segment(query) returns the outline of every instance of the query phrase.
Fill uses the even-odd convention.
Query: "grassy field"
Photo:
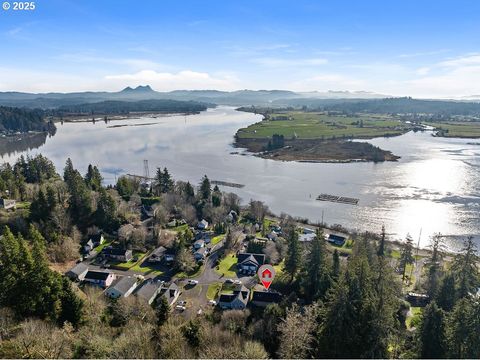
[[[449,137],[472,138],[480,138],[480,122],[441,122],[439,123],[426,123],[426,124],[434,127],[438,130],[437,135],[443,137]]]
[[[219,270],[215,269],[216,272],[221,275],[223,274],[226,277],[232,277],[236,275],[236,271],[237,257],[233,254],[229,254],[223,259],[222,259],[219,265]]]
[[[221,234],[221,235],[216,236],[211,239],[212,246],[213,245],[215,245],[221,241],[225,236],[225,234]]]
[[[283,114],[272,114],[269,118],[283,117],[287,116],[289,120],[265,120],[241,129],[237,133],[238,138],[269,138],[274,134],[283,135],[288,139],[296,138],[299,139],[314,139],[351,138],[368,138],[399,135],[410,129],[408,125],[387,115],[365,115],[357,117],[350,117],[337,115],[333,116],[322,113],[308,112],[297,112]]]
[[[129,262],[117,263],[111,262],[111,267],[116,269],[123,270],[128,270],[137,265],[141,264],[147,254],[145,253],[134,251],[132,260],[128,261]],[[139,259],[135,262],[134,260],[135,258]]]
[[[222,287],[222,284],[220,283],[215,283],[208,285],[206,296],[208,300],[213,300],[217,297],[219,292]]]

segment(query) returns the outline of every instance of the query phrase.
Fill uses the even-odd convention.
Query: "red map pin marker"
[[[261,266],[258,270],[257,274],[260,280],[264,287],[268,290],[275,276],[275,270],[273,266],[268,264],[266,264]]]

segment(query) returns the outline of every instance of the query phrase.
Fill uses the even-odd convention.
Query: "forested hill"
[[[51,132],[55,130],[55,125],[51,122],[45,120],[43,111],[35,108],[34,110],[21,108],[7,107],[0,106],[0,132],[3,133],[26,132],[30,131]]]
[[[164,100],[164,99],[157,100],[153,100],[130,101],[105,101],[94,103],[87,103],[83,104],[62,106],[57,109],[57,112],[63,113],[80,114],[125,114],[131,112],[152,112],[175,113],[197,113],[215,105],[191,101]]]

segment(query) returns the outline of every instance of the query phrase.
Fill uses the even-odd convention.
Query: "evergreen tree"
[[[204,175],[204,176],[202,179],[200,186],[200,191],[202,199],[209,201],[211,196],[211,186],[210,181],[207,176],[208,175]]]
[[[104,188],[100,188],[100,196],[98,200],[97,208],[94,214],[94,216],[97,225],[107,231],[112,231],[117,229],[119,225],[119,222],[117,214],[117,208],[115,200],[112,197]]]
[[[443,310],[439,308],[434,301],[424,308],[423,314],[418,336],[419,344],[419,357],[425,359],[445,358],[447,348],[446,335],[445,316]]]
[[[377,254],[379,257],[384,256],[385,250],[385,244],[386,238],[385,227],[383,224],[382,227],[381,236],[378,249]]]
[[[431,250],[431,256],[427,265],[427,280],[426,285],[428,294],[431,298],[435,298],[437,293],[441,276],[440,262],[441,258],[441,251],[443,247],[442,237],[440,234],[436,234],[432,237]]]
[[[288,242],[288,249],[284,267],[286,272],[290,275],[292,281],[297,273],[301,267],[301,248],[298,237],[298,233],[294,230],[292,230],[289,237]]]
[[[306,256],[302,277],[302,281],[303,291],[308,301],[313,301],[323,297],[328,289],[330,282],[328,274],[328,269],[325,256],[326,252],[325,244],[322,230],[317,230],[316,236],[310,244],[310,248]]]
[[[193,186],[189,183],[191,182],[187,182],[184,186],[183,188],[183,192],[184,196],[188,199],[193,199],[195,195]]]
[[[402,271],[402,282],[406,281],[405,280],[406,272],[407,265],[412,264],[413,264],[414,260],[413,253],[413,240],[409,234],[408,234],[404,243],[402,246],[402,248],[399,263],[400,268]]]
[[[84,304],[82,300],[78,297],[72,288],[70,281],[64,277],[62,280],[62,293],[60,297],[61,306],[61,310],[58,317],[57,321],[61,326],[66,322],[71,323],[74,327],[78,327],[81,324],[83,316],[83,308]]]
[[[476,252],[476,247],[472,237],[468,237],[468,239],[464,242],[464,246],[461,252],[456,257],[452,265],[452,270],[458,285],[458,296],[462,298],[466,297],[470,294],[476,293],[476,292],[480,285],[480,279],[478,267],[479,258]]]
[[[170,306],[167,301],[165,297],[161,296],[159,300],[155,312],[156,312],[157,326],[161,326],[166,323],[169,317],[170,311]]]
[[[88,166],[87,172],[85,176],[85,181],[88,187],[94,191],[99,191],[101,187],[101,184],[103,179],[97,167],[98,166],[92,166],[90,163]]]
[[[478,336],[480,329],[480,302],[474,297],[460,299],[456,304],[448,319],[448,325],[447,329],[449,356],[452,358],[480,358],[480,343],[478,340]]]
[[[456,296],[455,279],[452,273],[448,273],[443,279],[438,291],[436,295],[436,301],[439,307],[448,312],[452,310],[455,304],[456,300]]]
[[[332,267],[331,278],[335,281],[339,278],[341,269],[339,252],[338,251],[336,248],[333,253],[332,260]]]
[[[164,193],[169,193],[173,191],[174,187],[174,182],[169,173],[167,168],[165,167],[163,171],[162,181],[161,186],[161,192]]]

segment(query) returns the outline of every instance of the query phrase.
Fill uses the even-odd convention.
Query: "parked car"
[[[236,285],[240,285],[243,283],[241,281],[237,279],[238,280],[233,280],[233,283]]]
[[[213,306],[216,306],[217,304],[218,303],[214,300],[209,300],[208,303],[209,304]]]
[[[225,282],[226,283],[230,283],[230,284],[234,282],[233,279],[225,279],[224,283]]]
[[[182,312],[186,310],[186,307],[181,305],[176,305],[175,308],[176,310],[181,311],[182,311]]]
[[[188,281],[187,279],[187,284],[192,285],[196,285],[198,284],[198,280],[189,279]]]
[[[180,302],[179,300],[178,305],[185,306],[187,303],[187,301],[183,300],[181,301]]]

